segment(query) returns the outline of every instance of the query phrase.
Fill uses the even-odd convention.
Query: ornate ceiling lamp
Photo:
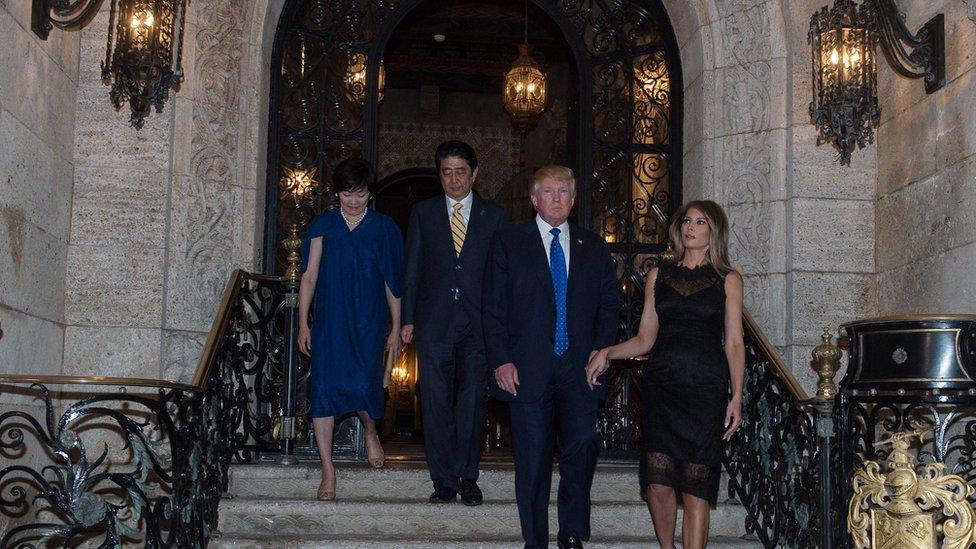
[[[813,100],[810,105],[811,120],[819,129],[818,145],[830,141],[838,150],[841,164],[849,164],[854,148],[862,148],[873,141],[873,128],[879,124],[881,109],[878,102],[877,85],[876,50],[879,43],[895,71],[908,78],[924,78],[927,93],[932,93],[945,85],[944,56],[944,16],[940,14],[933,18],[914,35],[910,33],[892,0],[865,0],[862,4],[852,0],[835,0],[833,7],[823,7],[812,16],[808,36],[812,49],[812,68]]]
[[[172,88],[176,90],[183,79],[182,62],[182,45],[188,0],[111,0],[106,56],[102,64],[102,78],[104,83],[111,86],[110,101],[118,109],[127,101],[131,108],[130,124],[139,130],[153,107],[160,113]],[[97,10],[102,0],[33,0],[32,31],[45,40],[52,28],[71,29],[81,27]]]
[[[531,54],[531,48],[527,41],[527,29],[528,19],[526,2],[525,31],[523,44],[519,45],[519,55],[505,75],[503,83],[503,106],[511,118],[514,127],[523,137],[537,125],[540,116],[544,111],[547,105],[547,77]]]

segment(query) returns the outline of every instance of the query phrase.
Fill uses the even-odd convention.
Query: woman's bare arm
[[[311,241],[308,261],[300,282],[299,291],[299,330],[298,343],[300,351],[306,354],[310,354],[310,331],[308,322],[311,305],[315,290],[322,253],[322,237],[315,237]]]
[[[654,268],[648,273],[645,284],[645,296],[644,305],[637,334],[630,339],[606,349],[608,360],[633,357],[644,354],[650,351],[656,339],[659,327],[658,317],[656,313],[654,289],[658,269]]]
[[[745,356],[742,321],[743,299],[743,282],[741,276],[736,272],[731,272],[726,276],[725,285],[726,296],[725,317],[725,338],[724,348],[729,366],[731,389],[731,396],[727,411],[725,423],[726,431],[723,438],[727,440],[734,434],[741,421],[741,412],[745,367]]]

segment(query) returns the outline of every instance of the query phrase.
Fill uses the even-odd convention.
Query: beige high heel
[[[331,482],[327,482],[328,478],[324,474],[316,495],[316,499],[322,501],[331,501],[336,499],[336,476],[334,468],[331,478]]]
[[[377,434],[372,437],[367,439],[366,446],[369,464],[374,468],[382,468],[385,463],[385,454]],[[378,449],[378,456],[374,456],[373,447],[373,441]]]

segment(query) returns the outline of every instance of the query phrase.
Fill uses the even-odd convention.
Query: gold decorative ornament
[[[976,515],[968,500],[975,490],[960,476],[945,474],[943,463],[929,463],[917,465],[909,452],[910,438],[915,437],[921,438],[925,431],[920,428],[912,432],[895,433],[887,440],[878,442],[874,446],[892,444],[892,449],[887,462],[888,473],[881,473],[881,467],[876,461],[866,461],[863,467],[856,471],[852,480],[854,494],[850,502],[847,523],[855,548],[927,549],[937,547],[948,549],[967,549],[976,539]],[[941,545],[937,538],[942,535]]]
[[[817,391],[816,398],[822,400],[829,400],[835,398],[839,391],[834,379],[840,368],[840,362],[842,355],[841,349],[832,343],[829,328],[824,326],[820,344],[813,349],[811,353],[813,358],[812,365],[818,376]]]
[[[296,282],[300,279],[301,275],[300,263],[301,259],[299,252],[302,243],[302,239],[299,234],[297,225],[293,224],[289,236],[283,240],[282,245],[288,254],[286,259],[287,265],[284,276],[288,280],[292,282]]]

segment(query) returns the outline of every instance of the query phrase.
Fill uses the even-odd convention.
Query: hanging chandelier
[[[519,55],[505,75],[503,82],[503,106],[510,117],[515,128],[523,137],[537,125],[540,115],[544,112],[547,102],[547,77],[531,54],[531,47],[527,41],[527,26],[528,20],[526,3],[524,42],[518,46]]]
[[[866,0],[860,4],[854,0],[836,0],[831,8],[825,6],[811,16],[808,40],[812,46],[812,77],[813,99],[809,107],[811,119],[818,129],[817,145],[829,142],[836,147],[841,164],[850,164],[852,152],[873,142],[875,127],[879,124],[881,109],[878,101],[876,55],[879,42],[895,71],[908,78],[924,78],[927,92],[931,93],[944,86],[944,19],[941,14],[932,19],[916,34],[911,34],[892,0]]]
[[[111,87],[109,100],[119,110],[126,101],[131,109],[130,124],[138,129],[142,127],[152,107],[159,113],[168,99],[170,89],[177,89],[183,79],[182,60],[182,47],[187,4],[190,0],[111,0],[106,55],[101,67],[102,81]],[[41,39],[46,39],[52,28],[70,29],[82,26],[100,6],[102,0],[33,0],[32,29]]]

